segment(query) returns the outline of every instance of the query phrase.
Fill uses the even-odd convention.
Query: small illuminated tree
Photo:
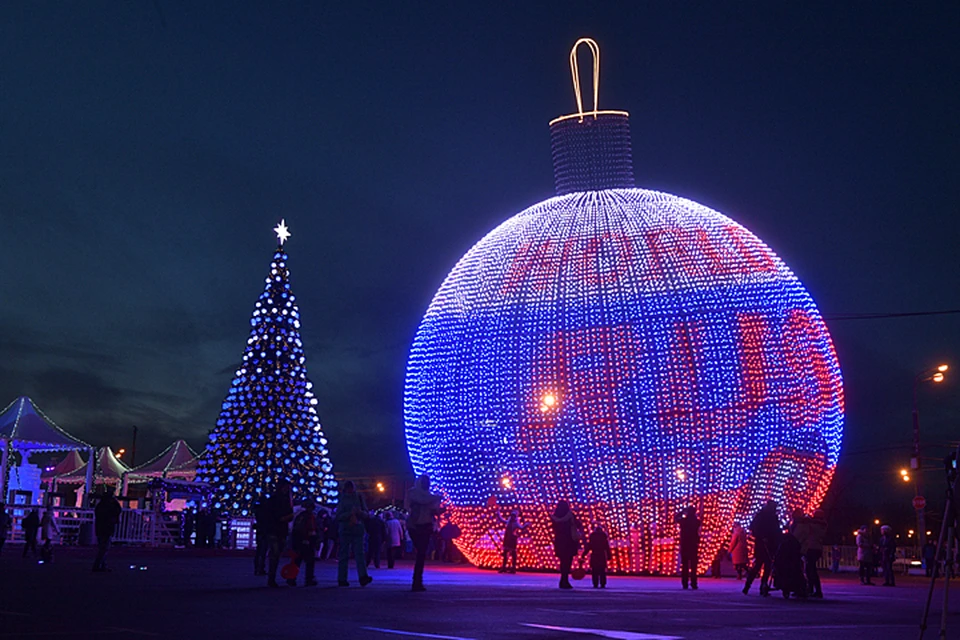
[[[209,483],[213,487],[212,507],[238,516],[250,516],[256,501],[267,496],[280,478],[290,479],[296,497],[313,497],[322,503],[336,503],[337,491],[327,445],[316,409],[317,401],[308,378],[300,329],[300,313],[289,283],[288,257],[282,246],[291,234],[282,220],[274,230],[278,237],[278,246],[273,256],[265,288],[255,305],[250,322],[251,330],[243,356],[225,399],[215,428],[211,431],[205,453],[200,460],[196,480]]]

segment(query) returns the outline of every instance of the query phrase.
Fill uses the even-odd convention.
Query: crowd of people
[[[313,498],[305,498],[295,514],[290,482],[280,479],[271,497],[257,504],[254,511],[256,544],[253,574],[267,577],[268,587],[279,587],[278,574],[281,555],[289,548],[292,565],[298,568],[280,576],[291,586],[297,586],[300,566],[304,567],[304,586],[316,586],[315,561],[336,555],[338,562],[338,586],[349,587],[349,562],[353,556],[359,585],[365,586],[374,580],[366,568],[371,565],[380,568],[382,549],[386,546],[387,566],[391,570],[401,556],[407,539],[411,541],[415,554],[412,591],[426,591],[423,581],[424,565],[430,548],[442,547],[444,539],[439,535],[438,518],[445,510],[440,504],[442,497],[430,492],[430,478],[422,474],[407,493],[405,501],[406,518],[402,521],[395,512],[385,511],[382,516],[368,509],[363,497],[352,481],[344,481],[336,509],[332,513],[317,506]]]
[[[390,570],[407,550],[415,554],[411,590],[426,591],[423,578],[425,561],[431,550],[438,559],[450,559],[459,530],[452,523],[443,524],[442,496],[430,492],[430,477],[421,475],[406,495],[403,509],[370,510],[352,481],[344,481],[336,510],[325,509],[308,496],[295,510],[290,483],[280,479],[271,497],[255,505],[255,538],[254,575],[266,577],[269,587],[279,587],[278,574],[281,557],[289,554],[291,561],[280,577],[293,587],[302,572],[304,586],[316,586],[315,565],[316,559],[338,558],[338,586],[349,586],[349,563],[352,556],[359,584],[364,587],[374,580],[366,568],[380,568],[383,550]],[[730,559],[747,595],[758,578],[761,597],[779,589],[784,597],[823,598],[818,566],[823,556],[827,524],[824,511],[818,508],[810,516],[795,510],[786,528],[781,523],[776,502],[770,500],[752,518],[747,528],[735,523],[730,540],[715,560],[711,573],[718,578],[721,555]],[[559,501],[550,517],[554,551],[560,567],[559,588],[573,589],[570,577],[588,566],[594,588],[605,589],[612,552],[608,535],[601,523],[582,524],[567,501]],[[860,583],[870,586],[879,566],[886,586],[895,586],[896,537],[890,527],[884,524],[875,543],[867,526],[861,527],[855,536]],[[683,589],[697,589],[701,522],[693,506],[682,509],[674,518],[678,526],[680,582]],[[53,509],[30,508],[20,523],[24,536],[23,557],[31,556],[50,562],[59,531]],[[97,539],[97,552],[93,567],[94,572],[107,572],[106,557],[122,508],[108,489],[96,497],[94,528]],[[516,573],[519,542],[531,523],[523,523],[516,509],[500,521],[503,527],[501,573]],[[198,543],[208,537],[212,544],[212,517],[199,512],[185,529],[196,530]],[[13,520],[4,505],[0,503],[0,553]],[[936,568],[936,547],[930,542],[921,550],[928,577]],[[833,549],[833,572],[839,569],[839,547]],[[573,567],[579,553],[579,568]]]

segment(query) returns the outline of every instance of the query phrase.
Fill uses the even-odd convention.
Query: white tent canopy
[[[21,452],[26,456],[39,452],[87,450],[93,452],[92,446],[68,433],[42,412],[30,398],[21,396],[8,405],[0,414],[0,448],[2,448],[2,461],[0,461],[0,498],[5,498],[9,455],[11,449]],[[92,454],[84,471],[82,467],[75,471],[89,490],[93,473]]]
[[[110,447],[101,447],[95,457],[96,461],[95,477],[97,482],[101,482],[107,484],[117,484],[121,482],[124,475],[130,469],[120,461],[115,455]],[[65,483],[77,481],[78,476],[75,472],[74,474],[67,474],[58,478],[58,482]]]
[[[75,474],[80,471],[85,467],[86,463],[76,450],[71,450],[51,471],[45,471],[41,474],[44,481],[55,481],[61,477]]]
[[[196,474],[198,454],[192,450],[184,440],[180,439],[175,441],[157,456],[144,464],[134,468],[127,473],[127,482],[145,482],[153,478],[166,478],[193,479]]]

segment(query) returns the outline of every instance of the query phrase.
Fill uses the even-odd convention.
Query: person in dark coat
[[[746,595],[757,576],[761,574],[760,596],[768,596],[770,589],[768,581],[772,567],[773,556],[779,546],[779,540],[781,533],[780,525],[777,513],[777,503],[771,499],[755,515],[750,524],[750,529],[755,541],[755,559],[754,564],[748,573],[746,583],[742,591]]]
[[[255,518],[253,526],[255,538],[256,549],[254,557],[254,576],[266,576],[266,560],[269,543],[268,536],[268,511],[267,506],[264,500],[258,500],[255,504],[253,509]]]
[[[554,549],[560,565],[560,577],[559,588],[564,589],[572,589],[572,583],[568,582],[573,560],[579,548],[581,535],[577,521],[567,501],[562,499],[557,505],[555,512],[550,516],[554,534]]]
[[[592,579],[593,588],[605,588],[607,581],[607,566],[612,554],[608,536],[601,525],[597,523],[589,537],[581,558],[581,564],[585,555],[590,554],[589,563]]]
[[[37,543],[37,536],[40,525],[38,510],[34,508],[28,514],[22,521],[21,526],[24,536],[25,544],[22,557],[27,557],[28,551],[32,551],[34,557],[38,556]]]
[[[698,549],[700,540],[700,531],[701,523],[697,517],[695,507],[688,506],[676,516],[676,521],[680,526],[680,545],[681,577],[682,589],[688,589],[688,584],[694,590],[698,589],[697,578]]]
[[[528,526],[525,524],[521,524],[519,520],[519,514],[517,510],[512,510],[507,520],[501,520],[505,527],[503,536],[502,565],[498,572],[503,573],[516,573],[517,561],[517,553],[518,539],[521,532]],[[508,567],[508,560],[512,563]]]
[[[923,546],[922,551],[922,559],[926,577],[931,577],[936,573],[938,577],[939,574],[936,557],[936,546],[932,541],[928,540]]]
[[[407,491],[405,498],[405,508],[408,512],[408,531],[416,551],[413,579],[412,591],[421,592],[426,590],[423,581],[424,564],[429,544],[435,530],[437,516],[444,512],[445,508],[441,506],[442,496],[430,493],[430,477],[426,474],[422,474],[415,482],[414,487]]]
[[[111,489],[105,489],[94,510],[95,520],[95,532],[98,542],[98,552],[93,567],[93,572],[104,572],[109,571],[105,563],[105,557],[108,550],[111,538],[119,521],[122,510],[120,503],[115,498]]]
[[[196,510],[193,508],[186,508],[183,512],[183,543],[185,547],[191,546],[191,540],[195,529],[196,521]],[[200,547],[198,539],[198,545]]]
[[[315,502],[312,498],[306,498],[302,504],[303,509],[294,517],[291,535],[292,548],[298,555],[295,561],[296,567],[305,564],[305,586],[314,586],[318,584],[315,578],[315,566],[316,556],[319,544],[320,534]],[[296,579],[288,579],[286,583],[290,586],[296,586]]]
[[[289,531],[290,523],[294,517],[292,505],[291,486],[288,480],[282,479],[277,482],[276,489],[266,502],[267,521],[266,528],[268,539],[268,568],[267,583],[269,587],[279,587],[276,578],[280,555],[284,548]]]
[[[807,595],[816,598],[823,598],[822,587],[817,566],[822,556],[823,548],[823,540],[826,534],[827,526],[825,510],[816,509],[812,517],[804,520],[793,533],[800,542],[807,584]]]
[[[794,595],[801,599],[806,598],[806,583],[803,573],[803,557],[801,543],[791,531],[781,536],[779,546],[774,559],[774,577],[775,587],[780,589],[784,598]],[[795,523],[800,524],[799,520],[795,518]]]
[[[366,565],[369,567],[371,563],[378,569],[380,568],[381,549],[385,535],[385,526],[383,521],[376,513],[370,513],[369,517],[363,522],[367,536]]]
[[[888,524],[881,527],[881,535],[879,543],[879,549],[884,581],[883,586],[895,586],[894,569],[894,564],[896,557],[896,541],[892,529]]]

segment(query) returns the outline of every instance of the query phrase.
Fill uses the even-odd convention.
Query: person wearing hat
[[[895,586],[894,569],[894,563],[896,556],[896,540],[892,529],[888,524],[881,526],[881,536],[879,542],[879,548],[884,581],[883,586]]]
[[[280,479],[277,483],[275,490],[266,501],[266,529],[268,544],[268,568],[267,583],[269,587],[279,587],[276,578],[280,556],[283,550],[289,530],[289,525],[294,517],[292,505],[291,484],[287,479]]]
[[[306,565],[305,586],[316,586],[317,582],[315,578],[315,563],[319,537],[315,503],[313,499],[308,497],[303,500],[302,505],[303,509],[297,514],[293,522],[292,533],[292,548],[299,555],[295,561],[296,566],[300,567],[302,563]],[[296,586],[296,579],[288,579],[286,583],[290,586]]]
[[[747,570],[749,561],[747,534],[745,529],[739,524],[734,524],[731,540],[728,546],[728,550],[733,564],[736,571],[738,580],[742,580],[744,574]]]
[[[859,571],[860,583],[863,585],[873,585],[871,578],[874,560],[873,545],[867,525],[862,525],[858,531],[856,538],[857,554],[857,558],[859,565]]]

